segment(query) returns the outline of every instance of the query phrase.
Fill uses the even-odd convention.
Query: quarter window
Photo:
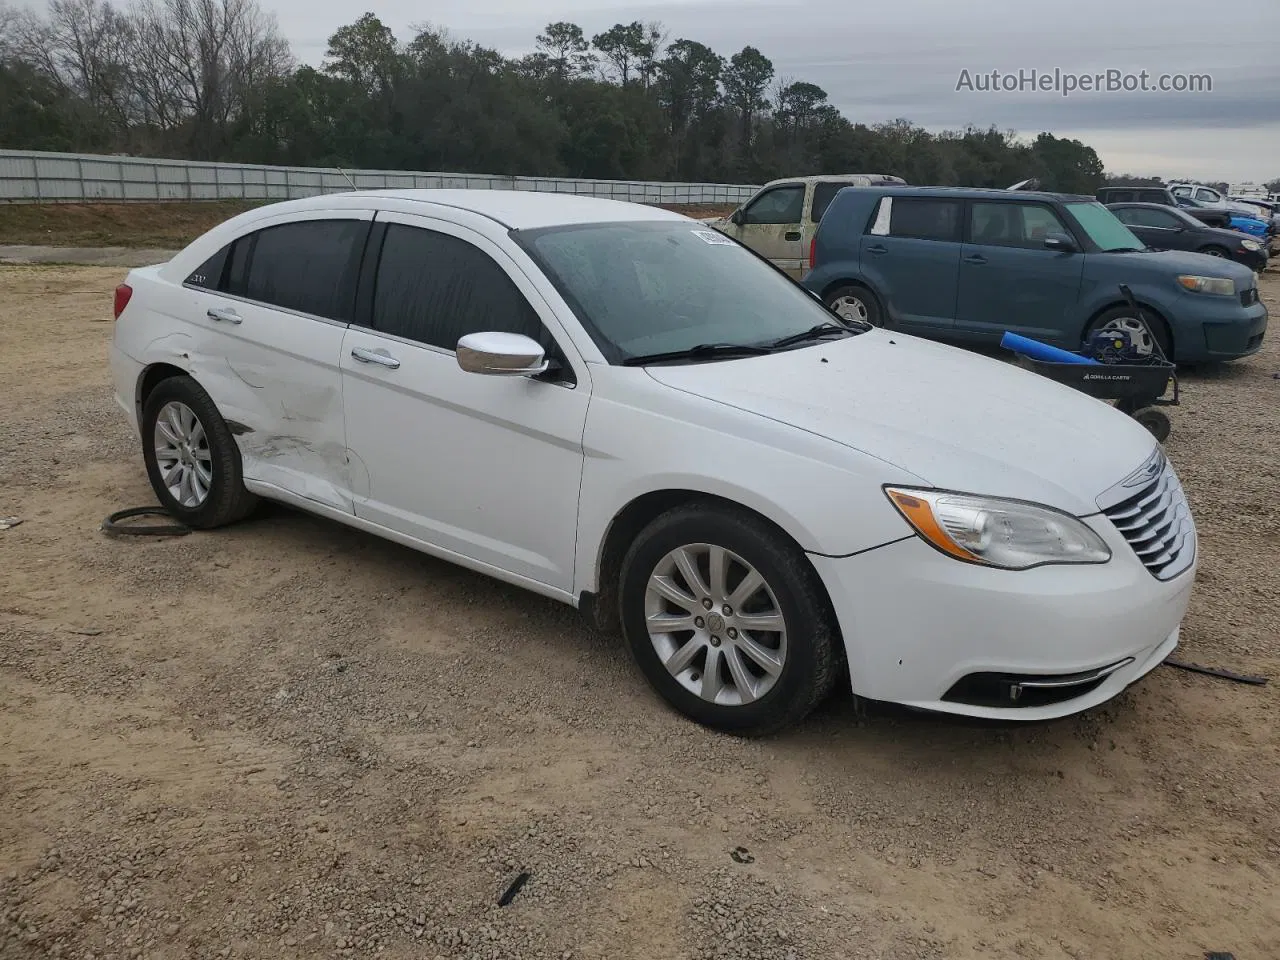
[[[224,270],[230,247],[222,248],[188,276],[184,281],[187,285],[215,291],[221,288]]]
[[[813,223],[819,223],[826,210],[830,205],[838,191],[853,184],[842,182],[819,182],[815,184],[810,218]]]
[[[805,189],[803,184],[772,189],[759,197],[744,210],[744,222],[748,224],[797,224],[801,222]]]
[[[269,227],[237,241],[233,252],[228,289],[260,303],[327,318],[346,321],[350,316],[358,257],[369,225],[366,220],[303,220]]]
[[[426,229],[392,223],[387,226],[374,287],[372,325],[377,331],[453,351],[462,335],[491,331],[523,334],[537,340],[551,356],[558,356],[555,344],[536,312],[502,267],[476,246],[456,237]]]

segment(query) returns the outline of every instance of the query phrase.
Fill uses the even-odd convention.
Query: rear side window
[[[839,190],[855,184],[843,182],[818,182],[814,188],[810,219],[814,223],[819,223],[826,210],[830,205]]]
[[[188,276],[184,283],[190,286],[211,290],[221,289],[225,267],[227,262],[230,245],[221,249]]]
[[[331,319],[348,320],[351,314],[355,269],[369,225],[367,221],[343,219],[302,221],[270,227],[240,239],[233,254],[229,289],[257,302]],[[247,267],[242,280],[234,275],[246,259]]]
[[[880,206],[872,228],[874,234],[906,238],[953,242],[959,242],[961,235],[961,215],[962,203],[957,200],[922,198],[886,197],[880,201]]]
[[[553,340],[533,308],[502,267],[480,249],[459,238],[426,229],[391,223],[387,228],[375,281],[372,322],[374,330],[452,351],[462,335],[491,331],[523,334],[537,340],[550,355],[557,354]]]

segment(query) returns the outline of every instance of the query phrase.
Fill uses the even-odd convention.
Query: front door
[[[352,471],[356,515],[459,557],[562,591],[572,589],[579,491],[584,459],[582,440],[590,389],[587,373],[549,307],[506,254],[492,242],[466,228],[440,220],[382,212],[373,242],[380,248],[369,326],[351,326],[343,346],[342,372],[348,453]],[[559,367],[540,378],[487,376],[462,371],[454,349],[461,335],[487,331],[519,332],[538,338]]]
[[[806,191],[804,182],[777,186],[761,192],[739,211],[739,223],[727,223],[723,230],[797,279],[802,278],[807,262],[803,225]]]
[[[1002,201],[984,202],[972,201],[969,208],[968,237],[961,254],[956,332],[998,342],[1005,330],[1075,348],[1082,331],[1070,328],[1080,287],[1086,255],[1046,249],[1043,242],[1050,233],[1073,235],[1051,207],[1042,203]]]

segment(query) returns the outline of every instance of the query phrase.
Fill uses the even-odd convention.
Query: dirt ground
[[[98,526],[109,511],[153,502],[137,445],[110,398],[106,360],[114,268],[0,267],[0,514],[24,521],[0,534],[0,958],[298,958],[302,957],[815,960],[829,958],[1199,958],[1212,949],[1250,960],[1280,957],[1280,467],[1280,328],[1252,360],[1187,376],[1169,447],[1201,525],[1202,569],[1180,657],[1277,679],[1259,688],[1163,668],[1105,708],[1057,723],[1018,727],[964,723],[879,709],[863,720],[840,698],[794,732],[753,743],[714,734],[672,715],[650,692],[617,643],[588,633],[572,610],[341,526],[276,507],[228,530],[170,539],[106,537]],[[496,901],[520,871],[530,877],[507,907]],[[1273,313],[1280,310],[1280,276],[1263,284]]]
[[[0,204],[0,245],[29,245],[94,246],[179,249],[207,230],[240,212],[262,205],[261,201],[228,201],[166,203]],[[722,216],[732,212],[734,205],[661,205],[693,217]]]

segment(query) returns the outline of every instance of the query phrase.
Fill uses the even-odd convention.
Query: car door
[[[1047,249],[1043,241],[1052,233],[1074,236],[1051,206],[1037,201],[970,201],[965,241],[961,258],[956,332],[979,339],[998,341],[1005,331],[1065,343],[1074,342],[1080,331],[1068,329],[1079,294],[1085,259],[1085,254]]]
[[[1120,208],[1113,211],[1118,218],[1147,246],[1154,250],[1189,249],[1188,234],[1183,223],[1173,213],[1147,208]]]
[[[370,244],[369,297],[362,280],[361,309],[343,344],[341,363],[348,455],[352,464],[356,516],[411,537],[450,556],[559,590],[572,588],[578,500],[583,464],[582,439],[590,391],[587,371],[550,309],[515,262],[499,246],[469,228],[433,218],[380,212]],[[560,368],[540,378],[486,376],[462,371],[454,350],[461,335],[486,331],[522,332],[539,339]]]
[[[346,464],[340,369],[343,335],[353,307],[356,275],[373,211],[318,210],[275,218],[231,243],[188,277],[185,285],[195,298],[191,311],[197,331],[186,350],[194,377],[204,385],[238,439],[245,478],[350,514],[352,508]]]
[[[807,189],[805,182],[775,186],[764,191],[750,201],[737,215],[738,222],[727,225],[726,232],[797,279],[804,273],[807,263],[807,255],[802,224]]]
[[[860,243],[859,260],[863,275],[881,298],[892,321],[905,328],[916,328],[923,332],[950,329],[954,326],[961,247],[962,201],[953,199],[889,196],[881,198]]]

